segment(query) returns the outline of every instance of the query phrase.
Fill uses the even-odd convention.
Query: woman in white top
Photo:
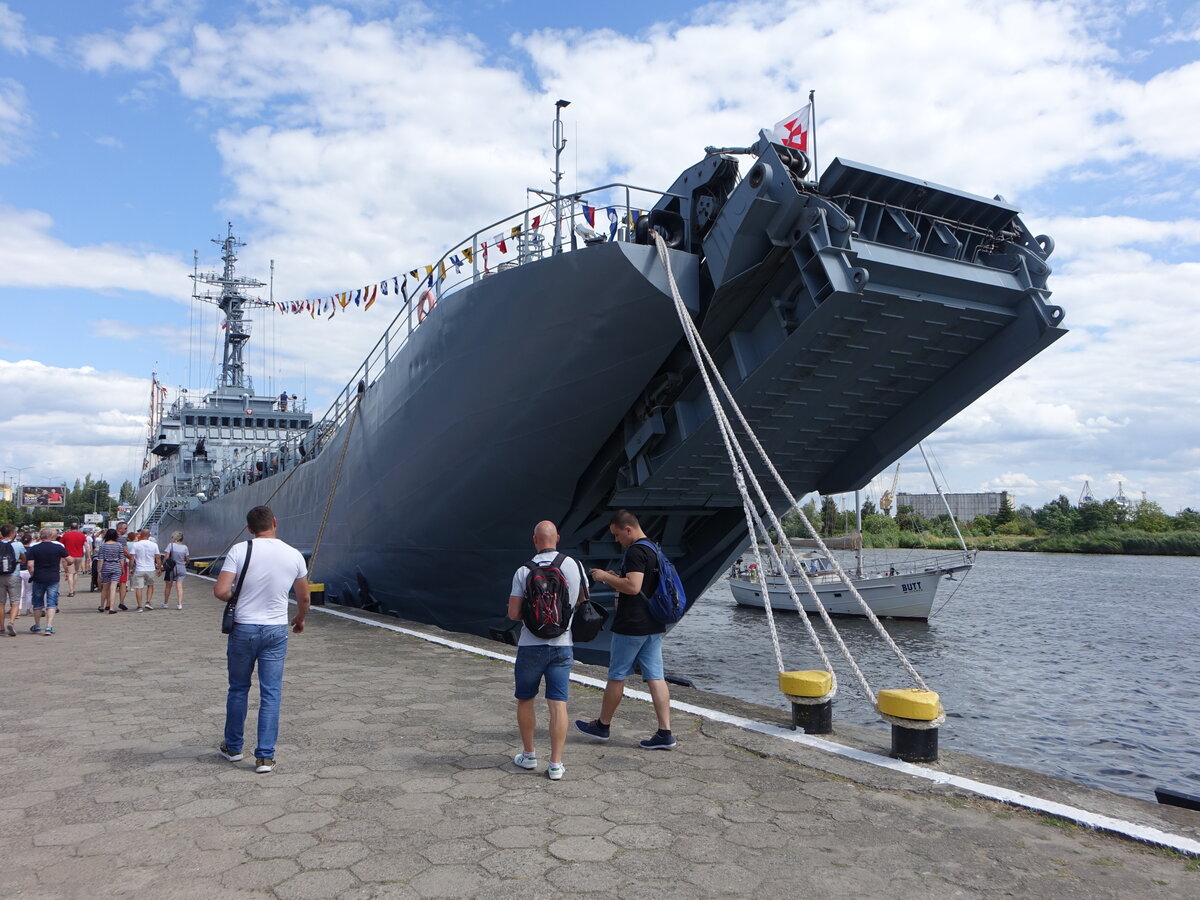
[[[164,576],[166,582],[163,603],[163,609],[168,607],[171,588],[173,583],[176,593],[176,609],[181,611],[183,596],[183,581],[187,574],[186,565],[189,560],[188,547],[182,543],[184,534],[180,531],[175,531],[171,537],[171,541],[163,551]],[[167,574],[168,565],[167,560],[174,561],[173,571]]]

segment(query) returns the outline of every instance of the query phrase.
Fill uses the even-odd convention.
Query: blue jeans
[[[31,582],[32,608],[36,610],[49,609],[57,609],[59,594],[59,582],[48,584]]]
[[[543,677],[545,678],[547,700],[567,701],[570,671],[573,663],[573,650],[571,646],[528,645],[518,647],[514,671],[516,700],[528,700],[536,697]]]
[[[233,632],[228,636],[227,653],[229,683],[224,743],[230,751],[241,751],[252,674],[257,663],[260,693],[260,706],[258,716],[256,758],[274,758],[278,728],[284,666],[288,642],[288,625],[236,624]]]

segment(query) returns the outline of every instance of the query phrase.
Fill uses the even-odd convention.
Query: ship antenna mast
[[[236,274],[237,250],[246,245],[232,234],[232,224],[228,223],[227,236],[213,240],[222,250],[223,272],[219,275],[214,272],[193,274],[194,299],[216,305],[225,314],[223,358],[218,387],[253,390],[246,372],[243,357],[243,347],[249,339],[249,321],[244,316],[244,308],[266,307],[270,304],[258,298],[243,296],[242,290],[263,287],[266,283],[250,278],[239,278]],[[218,294],[208,291],[199,294],[200,284],[206,284],[220,289]]]

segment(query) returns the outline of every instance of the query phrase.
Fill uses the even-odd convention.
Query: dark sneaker
[[[610,737],[610,726],[601,726],[597,720],[588,721],[580,720],[576,720],[575,724],[577,729],[581,732],[602,741],[607,741]]]
[[[55,631],[53,627],[47,627],[43,633],[46,636],[50,636],[55,634]]]
[[[123,603],[119,603],[117,608],[121,611],[127,611],[128,609],[127,605]]]
[[[10,636],[16,636],[15,628],[12,622],[9,622],[6,627],[7,634]]]
[[[243,751],[233,751],[228,748],[226,744],[222,743],[219,748],[220,755],[232,762],[241,761],[244,757]]]
[[[256,773],[270,773],[275,766],[275,760],[272,758],[256,758]]]
[[[639,746],[644,749],[651,750],[673,750],[677,745],[677,740],[671,735],[664,735],[659,732],[647,739],[639,742]]]
[[[35,624],[30,627],[30,633],[39,633],[42,629],[40,625]]]

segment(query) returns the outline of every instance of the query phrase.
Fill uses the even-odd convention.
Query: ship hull
[[[445,298],[414,333],[405,354],[363,393],[358,413],[316,459],[204,503],[166,512],[157,527],[160,533],[181,529],[195,559],[220,557],[234,540],[243,540],[245,511],[259,504],[270,505],[279,520],[279,536],[313,558],[313,578],[341,601],[371,607],[448,629],[486,634],[503,622],[511,575],[532,554],[532,527],[541,520],[561,521],[572,503],[578,477],[678,341],[679,327],[664,275],[652,247],[611,243],[506,272]],[[673,269],[685,295],[696,296],[697,262],[689,254],[674,254]]]

